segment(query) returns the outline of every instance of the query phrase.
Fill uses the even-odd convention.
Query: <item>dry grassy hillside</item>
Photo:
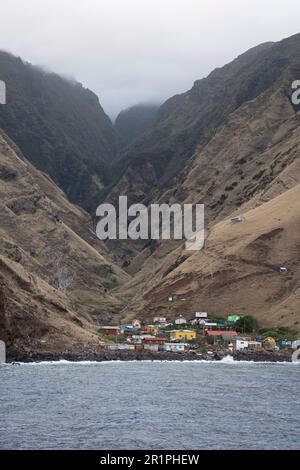
[[[161,194],[159,202],[205,203],[207,238],[205,250],[192,256],[173,242],[151,243],[138,253],[131,263],[131,269],[136,271],[135,278],[126,285],[133,298],[132,303],[123,312],[127,317],[139,313],[150,318],[157,312],[169,314],[188,313],[206,309],[223,317],[229,313],[248,313],[258,317],[263,323],[296,326],[299,319],[297,286],[299,286],[297,244],[300,207],[298,199],[300,179],[300,113],[291,103],[289,94],[293,75],[288,69],[271,87],[227,116],[225,123],[217,128],[213,137],[205,146],[199,146],[177,185]],[[227,220],[230,215],[247,214],[245,224],[232,226]],[[290,273],[286,276],[279,275],[278,270],[281,264],[289,264]],[[167,302],[168,294],[177,294],[181,300],[172,305]],[[277,224],[274,212],[276,207],[280,215],[281,224]],[[249,227],[248,217],[253,221],[253,232],[245,232]],[[143,298],[135,293],[137,288],[144,293]],[[148,310],[143,308],[146,304],[150,306]]]
[[[4,256],[0,255],[0,321],[1,339],[7,343],[9,352],[56,351],[54,352],[64,351],[69,348],[79,349],[86,343],[93,347],[99,345],[99,338],[94,334],[95,328],[88,318],[74,311],[71,303],[66,296],[38,277],[27,272],[20,263],[15,262]]]
[[[154,277],[155,281],[147,282],[148,287],[143,296],[135,299],[130,310],[124,313],[137,315],[138,305],[150,304],[147,312],[140,310],[140,314],[151,316],[155,311],[171,315],[182,313],[189,313],[193,315],[195,311],[208,311],[216,315],[225,316],[229,314],[249,314],[255,316],[264,325],[275,325],[290,326],[300,330],[300,245],[299,240],[300,220],[300,183],[298,185],[266,203],[245,213],[245,221],[234,225],[229,219],[218,223],[208,232],[204,249],[191,255],[181,249],[167,257]],[[169,294],[176,294],[178,300],[171,304],[167,301]],[[282,265],[288,268],[288,274],[280,274],[279,269]],[[176,259],[181,261],[176,268]],[[168,273],[172,264],[174,269]]]
[[[103,321],[108,313],[118,312],[121,306],[120,302],[111,292],[111,287],[123,282],[129,277],[108,258],[103,256],[105,249],[95,238],[89,216],[81,209],[68,202],[63,193],[48,177],[42,174],[31,165],[2,132],[0,136],[0,253],[1,257],[0,270],[1,293],[3,302],[1,313],[2,321],[10,326],[6,332],[14,341],[29,345],[43,338],[49,339],[54,334],[56,348],[60,342],[63,347],[66,334],[71,342],[87,336],[83,325],[88,324],[93,331],[92,319],[97,322]]]

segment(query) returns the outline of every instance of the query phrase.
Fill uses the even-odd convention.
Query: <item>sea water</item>
[[[97,449],[101,450],[128,449],[181,449],[300,449],[300,364],[241,363],[226,360],[221,362],[151,362],[53,363],[0,365],[0,449]]]

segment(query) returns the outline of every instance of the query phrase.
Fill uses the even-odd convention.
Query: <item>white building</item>
[[[159,345],[157,344],[144,344],[144,350],[149,350],[151,351],[158,352],[159,348]]]
[[[207,319],[208,317],[208,313],[206,312],[196,312],[195,317],[200,320],[201,319]]]
[[[249,342],[245,340],[241,339],[236,339],[235,338],[234,343],[235,350],[239,351],[240,350],[247,349],[249,345]]]
[[[181,315],[176,319],[175,320],[175,324],[178,325],[183,325],[187,324],[187,322],[186,318],[185,318]]]
[[[111,350],[129,350],[134,349],[134,346],[133,346],[129,344],[106,344],[105,347],[106,349]]]
[[[183,343],[165,343],[164,345],[164,349],[165,351],[178,352],[184,352],[185,350],[186,345]]]
[[[156,317],[153,319],[153,323],[156,324],[166,324],[167,322],[167,318],[165,317]]]

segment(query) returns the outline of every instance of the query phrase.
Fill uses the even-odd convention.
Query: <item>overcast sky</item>
[[[0,48],[11,52],[33,63],[78,80],[97,93],[106,112],[113,118],[122,109],[139,102],[162,101],[171,96],[189,89],[195,80],[206,75],[213,69],[224,64],[249,48],[265,41],[275,40],[300,32],[300,0],[25,0],[0,0]]]

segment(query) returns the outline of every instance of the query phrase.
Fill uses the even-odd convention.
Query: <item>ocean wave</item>
[[[2,364],[0,366],[8,367],[13,366],[21,365],[22,366],[50,366],[72,365],[76,366],[81,365],[105,365],[138,363],[143,364],[151,363],[170,364],[195,364],[218,365],[266,365],[284,365],[282,364],[291,365],[299,365],[300,362],[276,361],[277,362],[269,361],[258,361],[236,360],[231,356],[228,355],[219,361],[211,360],[198,359],[194,360],[122,360],[100,361],[71,361],[67,360],[51,361],[27,362],[18,362]]]

